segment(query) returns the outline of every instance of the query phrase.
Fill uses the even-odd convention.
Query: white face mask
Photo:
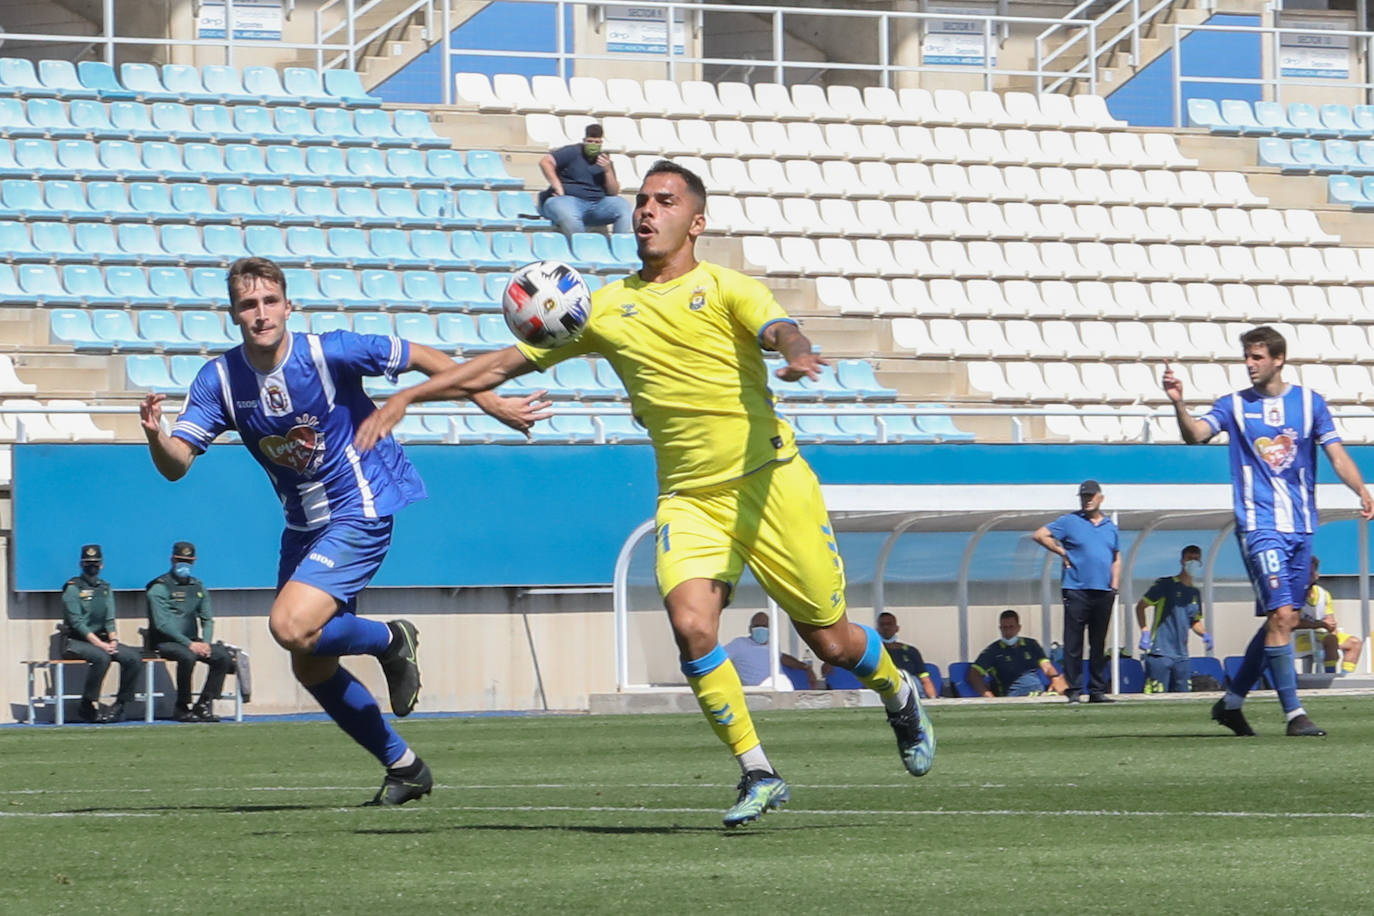
[[[768,641],[769,631],[769,627],[752,627],[750,631],[750,636],[752,640],[761,645],[766,645]]]
[[[1010,647],[1015,645],[1019,639],[1019,636],[1015,636],[1010,638],[1002,637],[999,641],[1005,646]]]
[[[1183,568],[1184,572],[1189,576],[1193,578],[1201,577],[1203,573],[1203,565],[1200,561],[1194,560],[1184,561]]]

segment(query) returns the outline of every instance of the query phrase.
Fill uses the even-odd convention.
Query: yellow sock
[[[719,646],[702,659],[684,663],[682,667],[693,692],[712,729],[736,757],[760,745],[746,702],[740,679],[734,666]]]
[[[1342,670],[1346,673],[1351,673],[1355,672],[1356,668],[1356,664],[1354,662],[1350,662],[1342,662]]]
[[[891,658],[885,647],[880,647],[880,653],[876,667],[869,675],[861,675],[856,671],[855,676],[865,686],[875,691],[885,701],[895,699],[900,691],[902,684],[899,670]]]

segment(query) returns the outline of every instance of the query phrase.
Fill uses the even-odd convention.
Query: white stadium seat
[[[685,80],[680,85],[680,91],[683,104],[699,116],[708,119],[716,119],[738,116],[739,112],[734,110],[721,101],[714,83],[697,80]]]
[[[605,83],[598,77],[573,76],[568,82],[570,96],[579,106],[580,111],[593,116],[622,115],[628,114],[628,109],[615,103],[608,97]]]
[[[747,119],[764,119],[773,117],[773,113],[762,106],[756,100],[753,90],[748,84],[734,81],[723,81],[716,88],[720,103],[736,117]]]
[[[550,111],[531,91],[530,84],[524,75],[505,73],[492,76],[492,92],[502,104],[509,106],[510,110],[516,113]]]

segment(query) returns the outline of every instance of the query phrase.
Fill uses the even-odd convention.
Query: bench
[[[37,703],[52,704],[54,711],[54,725],[65,725],[65,701],[80,699],[81,693],[67,693],[65,672],[68,665],[87,665],[84,659],[31,659],[22,661],[27,671],[27,724],[37,724],[36,713]],[[167,665],[169,660],[145,653],[142,659],[145,669],[144,689],[134,693],[134,701],[143,701],[145,706],[143,721],[151,725],[155,720],[155,700],[171,695],[162,691],[150,690],[155,680],[156,665]],[[243,722],[243,699],[236,672],[234,691],[222,690],[219,699],[234,701],[234,722]],[[36,690],[39,670],[45,670],[49,677],[49,689],[41,693]]]

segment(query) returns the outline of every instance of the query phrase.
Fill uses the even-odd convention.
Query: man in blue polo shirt
[[[587,124],[582,142],[563,146],[543,156],[539,163],[541,170],[549,182],[549,187],[539,195],[540,214],[550,220],[558,230],[569,236],[586,231],[587,226],[611,225],[614,233],[628,234],[633,231],[630,204],[620,196],[620,185],[609,156],[603,152],[604,131],[600,124]]]
[[[1065,514],[1034,532],[1033,540],[1063,559],[1062,583],[1064,606],[1064,671],[1069,683],[1068,700],[1076,703],[1081,699],[1083,634],[1087,628],[1090,660],[1089,703],[1114,702],[1107,696],[1108,678],[1106,640],[1119,582],[1120,568],[1119,538],[1116,526],[1101,510],[1103,495],[1100,483],[1089,478],[1079,486],[1080,511]]]

